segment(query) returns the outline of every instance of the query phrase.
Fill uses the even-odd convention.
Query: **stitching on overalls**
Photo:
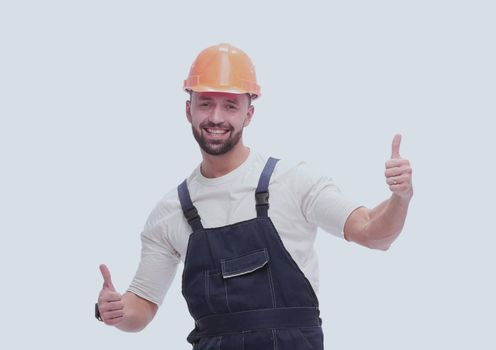
[[[296,328],[300,335],[308,346],[312,349],[314,348],[312,344],[311,344],[307,338],[303,333],[300,328]]]
[[[228,311],[231,312],[231,310],[229,304],[228,298],[227,285],[228,281],[224,280],[223,281],[225,291],[226,303]]]
[[[272,302],[274,309],[277,305],[276,303],[275,290],[272,275],[270,264],[267,265],[268,271],[269,283],[271,291]]]
[[[205,291],[206,301],[211,311],[211,312],[215,312],[215,311],[211,302],[210,297],[209,283],[210,275],[207,269],[204,271],[205,285]]]
[[[276,334],[276,330],[274,329],[272,329],[273,345],[273,349],[276,350],[278,349],[277,339]]]

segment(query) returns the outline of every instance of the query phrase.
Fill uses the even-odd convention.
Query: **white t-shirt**
[[[343,197],[331,178],[318,176],[303,162],[292,162],[282,159],[277,163],[269,184],[270,206],[268,214],[277,230],[286,248],[310,282],[316,293],[318,292],[318,258],[313,247],[318,227],[339,237],[344,237],[343,228],[350,213],[362,205]],[[182,212],[176,187],[160,200],[149,216],[141,235],[142,248],[141,259],[137,272],[128,290],[160,306],[175,276],[179,262],[184,263],[189,235],[192,231]],[[192,173],[187,181],[192,201],[197,209],[204,227],[208,228],[224,226],[256,217],[255,200],[255,192],[260,175],[268,157],[256,152],[252,149],[246,161],[228,174],[215,178],[206,178],[201,174],[199,165]]]

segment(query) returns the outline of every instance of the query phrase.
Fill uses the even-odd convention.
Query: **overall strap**
[[[177,188],[180,202],[184,215],[189,224],[193,230],[193,232],[203,229],[203,227],[201,223],[201,219],[199,215],[195,206],[193,205],[187,185],[187,180],[185,179]]]
[[[266,163],[259,180],[255,195],[256,205],[257,217],[268,217],[269,200],[268,202],[269,196],[268,188],[271,176],[277,163],[280,160],[278,159],[270,157],[269,158]]]

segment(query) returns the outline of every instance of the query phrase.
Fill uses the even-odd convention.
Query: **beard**
[[[236,146],[241,138],[243,129],[233,134],[233,127],[229,125],[229,131],[230,135],[228,139],[224,140],[206,140],[202,133],[204,128],[212,128],[219,125],[211,123],[206,123],[199,126],[200,130],[196,130],[192,125],[192,131],[195,139],[203,151],[210,155],[222,155],[228,152]]]

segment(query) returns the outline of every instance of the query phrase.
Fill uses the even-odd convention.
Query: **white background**
[[[180,293],[180,269],[154,321],[142,333],[128,334],[100,323],[93,318],[93,305],[103,282],[97,265],[107,263],[116,287],[124,292],[136,272],[140,250],[139,234],[148,215],[162,195],[182,181],[201,160],[184,113],[186,95],[180,88],[198,51],[221,42],[228,42],[246,51],[254,61],[263,96],[255,103],[255,118],[245,133],[245,144],[275,156],[302,159],[334,179],[344,194],[371,207],[390,196],[383,173],[395,132],[403,134],[400,154],[411,161],[415,193],[403,233],[388,252],[373,251],[319,232],[317,246],[320,258],[320,297],[326,349],[495,349],[495,308],[494,150],[496,74],[496,9],[493,1],[420,0],[414,1],[330,1],[326,2],[226,1],[2,1],[0,7],[0,186],[1,349],[51,348],[56,349],[190,349],[185,338],[194,325]]]

